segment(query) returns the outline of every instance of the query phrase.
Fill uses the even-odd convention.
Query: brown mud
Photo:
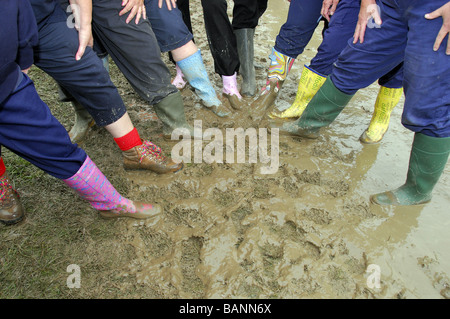
[[[120,152],[103,144],[103,152],[96,151],[95,141],[102,138],[112,143],[112,139],[102,130],[94,128],[84,146],[101,168],[107,167],[105,174],[123,174],[119,179],[116,175],[113,181],[126,183],[128,198],[159,203],[165,208],[163,214],[154,219],[142,221],[124,220],[113,222],[120,230],[120,239],[115,243],[117,251],[128,251],[114,271],[122,284],[114,284],[117,289],[135,298],[140,296],[131,292],[138,287],[141,297],[182,298],[450,298],[450,259],[448,221],[450,175],[447,167],[435,190],[432,202],[423,206],[401,208],[376,206],[370,203],[368,195],[400,186],[405,178],[413,134],[400,124],[403,99],[394,110],[389,131],[379,145],[362,145],[358,139],[369,123],[378,88],[376,83],[357,94],[333,124],[324,130],[317,141],[279,136],[279,168],[275,174],[261,174],[261,163],[187,163],[182,171],[169,175],[157,175],[150,172],[130,172],[107,168],[120,162]],[[132,119],[143,138],[148,138],[160,145],[168,155],[175,142],[164,140],[161,135],[162,126],[149,106],[136,95],[113,64],[111,68],[111,75],[125,101]],[[288,1],[269,0],[269,7],[256,30],[255,44],[258,86],[264,84],[269,53],[279,29],[286,18]],[[255,127],[248,107],[255,99],[247,98],[245,107],[230,118],[221,119],[202,107],[199,100],[189,86],[181,92],[185,102],[188,121],[202,120],[203,128],[244,128]],[[299,56],[275,103],[279,109],[287,108],[294,99],[301,69],[314,55],[321,40],[320,27],[303,54]],[[200,48],[211,79],[219,95],[222,89],[220,78],[216,75],[204,31],[200,1],[190,1],[196,42]],[[380,288],[370,285],[373,274],[369,265],[379,266]],[[174,76],[174,68],[164,54],[165,60]],[[100,246],[91,249],[90,254],[102,250]],[[71,115],[61,120],[70,125]]]

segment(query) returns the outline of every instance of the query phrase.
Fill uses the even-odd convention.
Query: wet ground
[[[413,134],[400,124],[403,99],[393,112],[390,129],[379,145],[362,145],[358,139],[369,123],[379,86],[375,84],[358,93],[337,120],[315,141],[279,137],[280,165],[276,174],[260,174],[260,164],[192,164],[176,175],[153,178],[131,173],[126,176],[135,183],[137,193],[148,192],[155,201],[165,204],[165,214],[158,220],[129,224],[129,238],[136,250],[136,258],[124,273],[141,283],[159,287],[168,296],[174,293],[187,298],[373,298],[449,298],[450,251],[446,249],[450,238],[448,231],[448,212],[450,181],[448,167],[435,190],[433,201],[421,207],[394,208],[373,206],[368,195],[397,187],[404,182]],[[276,35],[287,14],[288,1],[269,1],[269,7],[256,31],[256,61],[259,85],[264,84],[268,57]],[[285,109],[293,101],[301,69],[314,55],[321,40],[321,27],[310,44],[296,62],[276,102],[276,108]],[[192,110],[189,103],[192,92],[185,90],[189,119],[202,119],[204,127],[252,127],[248,107],[236,113],[232,119],[221,121],[202,110],[194,97]],[[201,14],[193,9],[196,25],[194,33],[217,91],[221,91],[221,79],[213,73],[212,60],[202,31]],[[245,101],[249,106],[253,100],[249,99]]]
[[[42,286],[52,288],[44,295],[73,297],[190,298],[450,298],[450,264],[448,207],[450,203],[450,166],[446,170],[435,189],[432,202],[423,206],[400,208],[375,206],[369,202],[369,195],[397,187],[404,182],[413,134],[400,124],[403,99],[393,112],[389,130],[379,145],[362,145],[358,139],[369,123],[378,89],[376,83],[357,94],[333,124],[324,130],[317,141],[279,136],[279,167],[274,174],[261,174],[262,163],[187,163],[182,171],[172,175],[157,175],[150,172],[126,172],[117,165],[122,158],[103,129],[94,128],[83,146],[119,190],[132,199],[155,202],[164,206],[164,213],[157,218],[145,221],[123,220],[105,222],[95,217],[95,212],[61,187],[51,186],[41,203],[49,211],[41,213],[69,224],[64,234],[54,233],[62,239],[47,247],[48,237],[39,239],[40,229],[47,224],[42,223],[36,190],[27,188],[25,178],[21,184],[24,201],[31,214],[23,228],[2,228],[2,269],[8,269],[9,256],[25,259],[23,269],[42,267],[41,273],[26,277],[16,273],[17,265],[3,275],[9,282],[32,289],[36,278],[42,277]],[[112,63],[111,76],[123,97],[132,119],[143,138],[150,138],[169,154],[175,143],[161,138],[161,126],[152,109],[139,98]],[[264,84],[269,54],[281,24],[285,21],[289,3],[283,0],[269,0],[269,7],[256,30],[255,43],[258,85]],[[254,99],[246,99],[246,107],[226,120],[219,119],[201,106],[193,91],[188,87],[182,91],[188,121],[202,120],[203,128],[241,128],[257,127],[251,119],[250,106]],[[280,110],[290,106],[295,96],[302,67],[314,56],[321,39],[321,28],[318,28],[311,43],[296,61],[275,104]],[[190,2],[196,43],[201,50],[208,72],[217,92],[222,92],[221,80],[215,73],[204,31],[199,0]],[[70,263],[80,264],[83,272],[82,290],[67,292],[65,267]],[[11,246],[16,243],[37,244],[36,251],[28,252],[24,244],[13,256]],[[68,112],[57,116],[69,128],[74,117]],[[64,270],[47,281],[46,277],[55,275],[47,270],[51,265]],[[46,85],[34,72],[39,92]],[[112,236],[101,225],[110,225]],[[176,71],[164,55],[173,75]],[[52,108],[53,103],[43,95]]]

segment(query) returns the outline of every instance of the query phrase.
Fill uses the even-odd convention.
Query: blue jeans
[[[428,20],[424,18],[425,14],[433,11],[446,4],[448,0],[432,0],[428,1],[412,0],[380,0],[376,2],[381,8],[381,18],[383,22],[380,28],[367,28],[364,43],[353,44],[350,40],[334,65],[330,78],[339,90],[348,94],[354,94],[357,90],[368,86],[381,76],[387,73],[402,62],[404,62],[404,79],[403,84],[405,95],[405,103],[402,118],[402,124],[412,131],[435,137],[450,137],[450,57],[445,54],[446,40],[441,46],[437,52],[433,51],[433,45],[436,37],[442,25],[442,19]]]

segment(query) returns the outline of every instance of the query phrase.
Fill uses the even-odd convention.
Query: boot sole
[[[22,216],[14,220],[4,221],[6,220],[0,220],[0,222],[8,226],[9,226],[20,223],[21,222],[25,220],[25,216]]]

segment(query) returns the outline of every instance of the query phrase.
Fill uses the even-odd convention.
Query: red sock
[[[6,168],[3,161],[2,157],[0,157],[0,177],[3,176],[6,171]]]
[[[136,128],[134,128],[134,129],[125,135],[119,138],[114,138],[114,140],[121,150],[124,151],[130,150],[131,148],[142,145],[142,142],[138,132]]]

